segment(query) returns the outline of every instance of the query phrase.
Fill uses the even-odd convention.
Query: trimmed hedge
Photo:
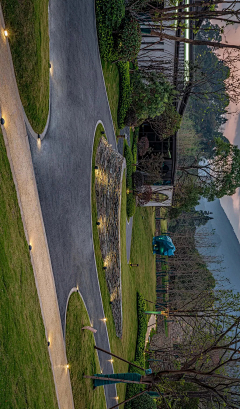
[[[129,193],[127,196],[126,210],[128,219],[130,219],[130,217],[134,216],[136,209],[136,201],[135,197],[133,193]]]
[[[135,360],[143,367],[145,366],[145,359],[144,355],[145,345],[145,338],[147,330],[148,322],[147,316],[145,313],[147,306],[146,308],[146,303],[144,297],[140,294],[138,292],[137,297],[137,304],[138,324],[137,343],[135,356]]]
[[[133,163],[136,163],[137,161],[137,157],[138,145],[137,147],[138,142],[139,132],[139,128],[136,128],[133,135],[132,151],[133,159]]]
[[[116,50],[118,55],[118,59],[125,62],[132,61],[136,59],[140,49],[141,43],[141,30],[139,24],[129,13],[122,21],[119,31],[116,38]]]
[[[113,30],[117,30],[121,23],[121,22],[125,15],[125,0],[96,0],[95,4],[96,10],[96,16],[98,37],[99,47],[101,58],[107,61],[113,61],[116,57],[116,53],[114,50],[114,43]]]
[[[131,103],[131,89],[130,80],[129,63],[127,62],[118,62],[119,77],[120,85],[119,83],[120,92],[118,110],[118,125],[121,130],[125,125],[125,121],[126,113],[128,110]]]
[[[126,185],[127,189],[132,189],[132,183],[133,161],[133,157],[131,149],[128,145],[125,139],[124,142],[124,156],[126,160],[127,171],[126,180]]]
[[[126,141],[124,139],[124,156],[126,160],[127,173],[126,176],[126,187],[131,191],[133,188],[132,176],[133,170],[133,165],[132,167],[133,161],[133,157],[132,152]],[[133,192],[129,192],[127,195],[127,202],[126,207],[127,215],[128,219],[134,215],[136,207],[136,201]]]
[[[146,303],[144,297],[138,293],[137,296],[137,303],[138,325],[138,329],[136,350],[134,363],[144,368],[145,366],[145,358],[144,354],[145,346],[145,338],[147,330],[148,323],[147,316],[144,312],[146,311]],[[156,405],[155,401],[148,395],[143,395],[125,404],[125,409],[155,409]],[[126,400],[133,396],[145,389],[145,385],[131,384],[127,384],[126,393]],[[144,371],[130,365],[129,368],[129,372],[137,372],[144,376]]]

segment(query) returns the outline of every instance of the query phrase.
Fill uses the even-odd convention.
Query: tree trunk
[[[187,43],[194,45],[206,45],[217,48],[225,48],[240,49],[240,46],[231,44],[227,44],[223,43],[210,41],[194,40],[167,34],[158,32],[159,37],[164,38],[175,41]],[[153,30],[152,31],[155,35],[157,32]]]

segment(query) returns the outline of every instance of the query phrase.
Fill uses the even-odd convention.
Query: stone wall
[[[120,239],[121,196],[121,186],[123,171],[125,164],[125,159],[108,144],[104,137],[102,138],[97,149],[95,164],[98,168],[96,170],[95,185],[97,208],[97,217],[100,224],[98,227],[101,251],[104,264],[106,280],[110,296],[112,311],[116,329],[116,333],[118,337],[122,337],[122,305],[121,282],[121,262]]]

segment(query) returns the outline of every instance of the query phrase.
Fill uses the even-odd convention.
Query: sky
[[[223,208],[228,218],[231,223],[237,237],[240,243],[240,189],[237,189],[236,193],[232,197],[224,196],[220,201]],[[239,113],[230,114],[229,118],[224,131],[224,135],[229,139],[229,141],[240,148],[240,101],[237,106],[231,103],[230,102],[229,108],[229,112],[234,112],[238,111]],[[235,44],[240,44],[240,26],[231,26],[226,33],[226,39],[228,43]],[[240,70],[240,61],[239,63],[239,72]]]

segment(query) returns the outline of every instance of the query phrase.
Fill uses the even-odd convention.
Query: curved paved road
[[[95,127],[98,120],[103,122],[109,142],[116,148],[115,137],[101,70],[95,22],[94,0],[50,0],[50,58],[52,66],[51,93],[51,112],[49,126],[39,151],[35,139],[29,138],[35,174],[46,232],[54,275],[63,330],[65,333],[65,311],[68,295],[71,289],[78,285],[87,307],[90,318],[98,331],[96,335],[96,344],[109,350],[108,338],[105,323],[101,321],[104,316],[99,288],[95,263],[91,223],[91,161],[92,149]],[[108,408],[116,404],[116,390],[114,385],[108,385],[105,390]],[[112,373],[112,365],[107,361],[109,357],[104,354],[99,354],[100,364],[105,373]]]

